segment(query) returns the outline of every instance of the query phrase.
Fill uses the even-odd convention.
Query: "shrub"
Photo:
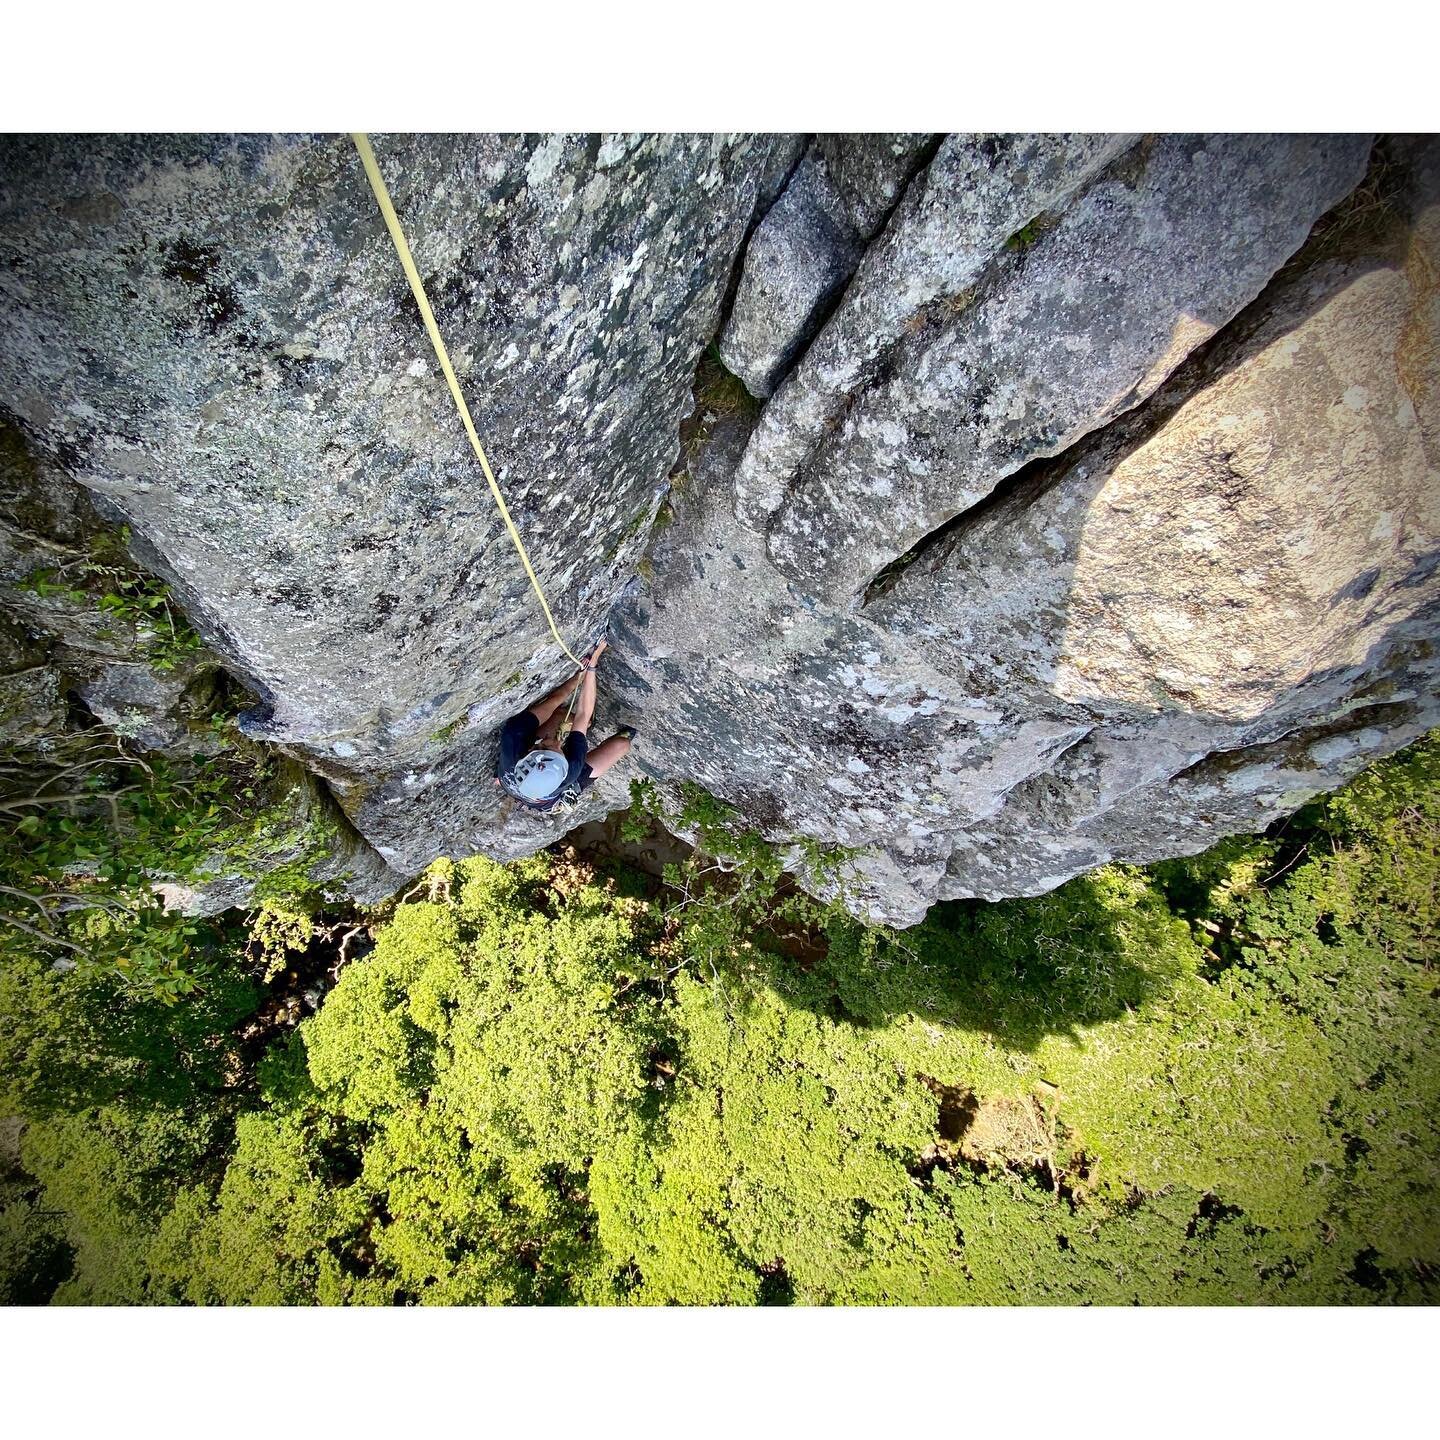
[[[378,925],[375,951],[347,968],[317,1014],[265,1057],[232,1129],[211,1085],[225,1044],[174,1044],[187,1085],[165,1094],[134,1055],[106,1054],[99,979],[24,970],[10,992],[21,1011],[17,1094],[31,1112],[16,1220],[0,1233],[15,1286],[35,1288],[68,1255],[75,1268],[56,1298],[240,1303],[1433,1303],[1440,1287],[1435,991],[1429,971],[1437,866],[1436,746],[1401,755],[1277,832],[1145,871],[1109,866],[1036,900],[948,904],[906,934],[881,933],[787,890],[779,857],[702,796],[687,797],[693,830],[723,863],[709,885],[686,881],[656,901],[572,855],[437,863],[421,895]],[[46,1026],[52,1001],[92,1018]],[[789,945],[777,912],[805,927],[804,945]],[[35,1219],[43,1207],[65,1217],[47,1232]],[[150,1003],[171,1024],[190,1009]]]

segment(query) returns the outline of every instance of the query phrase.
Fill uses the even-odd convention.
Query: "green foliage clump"
[[[642,1092],[647,1031],[612,980],[633,937],[629,905],[590,885],[568,891],[543,860],[502,867],[479,858],[453,867],[442,861],[444,899],[402,906],[365,963],[348,967],[320,1014],[302,1028],[304,1070],[272,1075],[274,1101],[268,1110],[240,1122],[234,1158],[215,1196],[187,1191],[161,1228],[159,1260],[176,1299],[289,1304],[300,1301],[483,1303],[614,1298],[613,1282],[601,1272],[585,1190],[592,1141],[628,1124],[634,1098]]]
[[[48,1302],[73,1268],[73,1256],[59,1215],[45,1208],[44,1187],[25,1173],[18,1163],[18,1153],[0,1160],[0,1305],[38,1305]]]
[[[463,714],[453,720],[431,732],[427,737],[427,743],[444,746],[449,744],[461,730],[464,726],[467,717]]]
[[[132,639],[141,658],[156,671],[171,671],[196,656],[204,644],[174,603],[166,583],[135,568],[128,558],[129,528],[103,532],[94,538],[88,550],[74,551],[61,563],[36,570],[26,578],[26,589],[41,600],[59,600],[72,605],[92,607],[113,620],[112,633]]]
[[[157,881],[196,875],[243,813],[245,786],[231,766],[216,762],[200,769],[130,752],[110,733],[99,728],[57,736],[40,749],[0,755],[0,810],[12,822],[0,832],[0,868],[7,878],[0,888],[0,955],[7,959],[32,954],[115,972],[139,988],[173,1001],[192,992],[211,965],[206,939],[196,922],[166,911],[154,888]]]
[[[222,870],[258,879],[261,899],[303,895],[314,888],[308,873],[330,844],[332,833],[320,817],[294,822],[285,797],[269,798],[277,787],[276,764],[250,746],[234,745],[217,756],[192,762],[139,754],[101,726],[46,737],[42,743],[0,751],[0,815],[11,822],[0,831],[0,960],[32,956],[114,973],[135,990],[173,1002],[193,994],[234,949],[224,928],[199,922],[167,908],[157,887],[161,882],[200,884]]]
[[[1057,222],[1054,217],[1043,214],[1031,218],[1025,225],[1008,237],[1004,245],[1007,250],[1023,253],[1032,248],[1047,233],[1056,227]]]
[[[315,933],[316,902],[310,895],[264,898],[248,918],[250,946],[260,964],[263,979],[268,982],[283,970],[291,954],[303,952]]]
[[[749,417],[757,415],[761,407],[761,402],[749,394],[741,380],[727,368],[720,353],[718,343],[712,342],[703,354],[697,370],[694,391],[696,410],[702,417],[707,413],[712,416],[743,415]]]
[[[183,1005],[170,1005],[164,996],[138,994],[120,975],[96,969],[58,970],[34,955],[12,955],[0,967],[0,1010],[8,1019],[0,1034],[0,1113],[37,1119],[109,1105],[184,1108],[225,1087],[230,1049],[229,1030],[256,1006],[256,984],[234,967],[218,968]]]
[[[256,1009],[258,988],[232,964],[217,966],[181,1005],[136,987],[118,973],[94,967],[56,968],[35,954],[9,953],[0,967],[0,1010],[8,1019],[0,1034],[0,1116],[17,1141],[0,1185],[0,1286],[22,1303],[142,1303],[154,1298],[149,1243],[179,1187],[204,1175],[218,1181],[228,1160],[230,1127],[245,1067],[235,1029]]]
[[[218,1112],[104,1107],[77,1115],[62,1115],[27,1125],[21,1144],[22,1167],[42,1184],[46,1207],[66,1215],[65,1237],[74,1250],[73,1271],[55,1292],[54,1302],[65,1304],[146,1303],[156,1298],[151,1289],[150,1244],[155,1215],[162,1213],[175,1187],[175,1176],[197,1172],[224,1129]]]
[[[652,780],[631,781],[631,809],[621,823],[621,837],[640,842],[654,822],[694,840],[685,862],[666,865],[662,874],[670,897],[658,916],[665,941],[649,950],[667,976],[687,967],[701,968],[722,988],[725,978],[747,985],[755,969],[756,949],[784,934],[836,937],[863,934],[867,961],[873,961],[884,938],[877,929],[856,927],[844,905],[848,867],[857,852],[802,838],[785,845],[772,844],[758,831],[744,825],[737,810],[690,781],[679,785],[679,805],[668,808]],[[798,888],[786,868],[799,872],[807,888]]]
[[[1433,1286],[1440,1241],[1440,1021],[1433,978],[1434,938],[1440,931],[1440,744],[1433,738],[1364,773],[1349,786],[1297,816],[1281,839],[1251,845],[1265,856],[1263,868],[1241,855],[1229,865],[1241,883],[1223,879],[1190,904],[1197,928],[1210,940],[1209,960],[1224,983],[1258,1007],[1262,1002],[1304,1026],[1318,1051],[1308,1073],[1291,1075],[1289,1085],[1323,1098],[1324,1151],[1290,1153],[1288,1173],[1300,1192],[1325,1201],[1321,1226],[1335,1255],[1364,1255],[1363,1284],[1379,1296],[1410,1299]],[[1174,864],[1161,868],[1163,883],[1171,883]]]
[[[83,1026],[64,1095],[46,1096],[46,1056],[70,1044],[31,1015],[20,1059],[24,1176],[0,1232],[12,1288],[33,1293],[62,1262],[73,1266],[56,1299],[212,1303],[1050,1304],[1433,1303],[1440,1288],[1440,1146],[1432,949],[1440,859],[1440,745],[1429,741],[1379,767],[1267,838],[1230,840],[1207,855],[1141,870],[1109,866],[1036,900],[948,903],[905,934],[873,931],[820,901],[791,902],[782,859],[702,791],[684,796],[685,822],[706,848],[659,899],[566,853],[501,866],[484,859],[436,863],[421,898],[399,906],[312,1017],[263,1059],[231,1125],[208,1087],[223,1083],[225,1042],[181,1048],[191,1085],[171,1096],[140,1085],[122,1057],[86,1064]],[[30,971],[13,1004],[27,1013],[82,1003],[84,980]]]

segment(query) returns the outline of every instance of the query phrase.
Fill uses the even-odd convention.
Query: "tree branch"
[[[79,954],[85,954],[83,947],[32,926],[4,912],[0,912],[0,921],[40,939],[65,948]]]

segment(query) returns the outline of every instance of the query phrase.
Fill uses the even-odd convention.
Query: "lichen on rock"
[[[747,246],[738,289],[720,344],[720,355],[755,397],[768,397],[811,336],[864,254],[866,245],[882,224],[933,138],[925,134],[818,135]]]
[[[1435,143],[1350,136],[376,136],[377,153],[499,479],[571,648],[610,630],[596,740],[617,720],[640,726],[637,750],[566,822],[516,812],[491,785],[497,727],[566,672],[476,467],[350,144],[341,137],[12,137],[0,142],[0,407],[21,447],[5,461],[27,508],[0,536],[0,576],[13,617],[5,704],[54,709],[66,692],[164,746],[189,683],[220,666],[253,696],[243,728],[299,763],[367,896],[443,855],[523,856],[625,802],[628,775],[705,787],[775,842],[815,841],[855,856],[850,904],[873,917],[908,924],[939,897],[1035,894],[1107,859],[1154,860],[1267,824],[1435,723],[1440,187]],[[128,551],[206,642],[191,668],[158,670],[93,607],[24,589],[47,543],[84,550],[95,524],[127,525]],[[718,405],[713,348],[705,395],[691,394],[698,361],[715,340],[765,405]],[[65,686],[25,677],[35,644],[67,662]]]

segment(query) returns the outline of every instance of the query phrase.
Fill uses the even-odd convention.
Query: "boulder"
[[[964,836],[947,869],[964,894],[1026,893],[1109,858],[1145,860],[1201,850],[1226,833],[1259,829],[1440,721],[1433,611],[1440,582],[1440,391],[1434,276],[1440,256],[1440,190],[1432,153],[1412,150],[1411,222],[1323,259],[1278,288],[1251,321],[1157,398],[1157,416],[1114,429],[921,553],[871,611],[886,628],[911,638],[933,664],[948,656],[969,687],[1003,696],[1001,725],[1013,732],[1041,715],[1071,722],[1078,730],[1062,756],[1033,755],[1033,770]],[[1037,875],[1036,853],[1051,857]]]
[[[167,909],[192,916],[206,917],[255,903],[266,878],[284,870],[291,886],[312,885],[331,898],[347,898],[361,904],[377,904],[398,890],[407,877],[389,869],[379,855],[351,828],[321,782],[294,762],[281,764],[252,834],[241,847],[215,854],[199,874],[185,882],[163,881],[154,887]]]
[[[118,735],[143,751],[159,751],[178,756],[219,753],[224,741],[204,725],[205,700],[210,689],[208,672],[199,666],[161,672],[143,662],[100,664],[76,689],[88,710]]]
[[[0,675],[0,752],[23,752],[45,744],[49,738],[63,732],[67,722],[67,710],[59,672],[43,660],[14,669],[7,667]]]

